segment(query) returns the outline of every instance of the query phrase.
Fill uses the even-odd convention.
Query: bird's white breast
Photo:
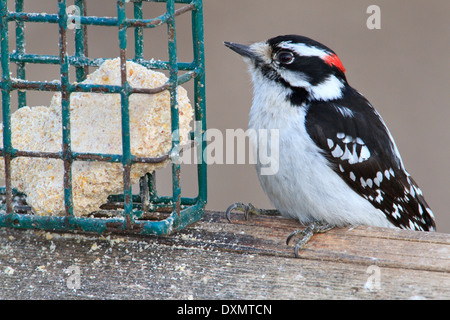
[[[317,220],[339,226],[351,224],[353,225],[366,224],[377,226],[391,226],[384,214],[355,192],[333,171],[320,149],[308,135],[305,125],[305,118],[308,106],[292,106],[286,98],[289,93],[289,89],[266,79],[256,72],[252,72],[253,80],[255,84],[253,104],[250,112],[249,127],[254,132],[261,130],[277,129],[279,134],[278,149],[279,161],[277,171],[272,174],[262,175],[260,161],[255,165],[263,189],[275,207],[285,216],[298,219],[302,222],[307,223]],[[258,141],[256,135],[251,135],[250,140],[255,147]],[[274,147],[268,139],[268,150]]]

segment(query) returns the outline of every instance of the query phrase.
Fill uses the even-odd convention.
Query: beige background
[[[296,33],[311,37],[325,44],[337,52],[347,70],[347,77],[351,85],[364,94],[382,115],[396,141],[408,170],[419,184],[435,214],[439,231],[450,233],[450,215],[448,210],[450,171],[448,167],[450,160],[450,80],[450,23],[448,18],[450,2],[446,0],[419,1],[415,0],[366,1],[356,0],[335,1],[329,0],[287,0],[279,1],[257,0],[204,0],[204,6],[207,83],[206,90],[208,128],[228,129],[247,128],[248,114],[251,103],[251,83],[244,64],[239,56],[224,47],[221,42],[230,41],[247,44],[281,34]],[[271,207],[259,184],[252,165],[223,165],[208,166],[208,208],[224,210],[230,203],[237,201],[250,202],[259,207]],[[58,36],[56,25],[28,24],[26,28],[27,53],[58,54]],[[118,57],[117,33],[115,28],[89,27],[89,56],[94,57]],[[167,59],[165,26],[145,32],[145,58]],[[181,61],[192,61],[190,23],[189,15],[177,19],[178,48]],[[115,0],[90,0],[88,4],[89,15],[116,16]],[[35,80],[58,79],[58,66],[29,66],[26,77]],[[56,13],[56,0],[27,0],[25,10],[30,11]],[[367,7],[373,4],[381,7],[381,30],[370,30],[366,27]],[[196,169],[186,165],[182,177],[183,192],[187,195],[195,194],[196,183],[191,183]],[[30,93],[28,105],[49,105],[49,93]],[[170,192],[169,169],[157,174],[160,193]],[[164,5],[147,3],[145,7],[145,17],[150,18],[163,12]],[[130,57],[132,57],[132,32],[130,32]],[[11,30],[11,45],[14,46],[14,31]],[[74,38],[69,31],[69,42]]]

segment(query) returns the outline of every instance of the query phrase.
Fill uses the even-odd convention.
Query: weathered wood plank
[[[87,299],[91,298],[112,299],[342,299],[382,299],[413,298],[450,299],[450,235],[438,233],[428,233],[365,227],[337,229],[313,237],[301,254],[300,259],[294,259],[293,248],[285,245],[286,236],[299,226],[295,221],[278,217],[251,217],[250,221],[243,221],[242,215],[233,215],[233,224],[227,223],[223,213],[208,212],[200,222],[176,234],[166,237],[144,237],[117,235],[100,236],[0,229],[0,299]],[[65,272],[72,266],[79,267],[80,288],[72,289],[77,275]]]

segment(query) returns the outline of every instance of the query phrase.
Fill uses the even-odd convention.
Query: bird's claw
[[[293,238],[296,237],[299,239],[296,242],[294,250],[296,259],[299,257],[299,250],[303,248],[304,246],[311,238],[315,233],[323,233],[328,231],[334,228],[335,226],[329,224],[317,222],[313,222],[305,227],[304,229],[298,229],[293,232],[288,236],[286,240],[286,244],[289,245]]]
[[[248,219],[249,212],[257,212],[258,210],[250,203],[246,205],[244,203],[240,202],[236,202],[229,206],[226,211],[226,216],[228,221],[231,222],[231,212],[234,210],[238,210],[244,212],[244,216],[245,220],[249,220]]]
[[[259,209],[254,206],[250,203],[249,202],[246,206],[244,203],[240,202],[236,202],[229,206],[226,211],[226,217],[229,222],[231,222],[231,212],[234,210],[238,210],[244,212],[244,217],[248,222],[249,216],[250,214],[257,215],[266,215],[273,216],[280,215],[280,214],[277,210],[269,209]]]
[[[304,246],[311,238],[314,234],[327,232],[336,226],[322,222],[313,222],[308,225],[303,229],[298,229],[293,232],[287,237],[286,242],[289,246],[294,237],[299,238],[296,242],[294,250],[296,259],[299,257],[299,252]],[[244,216],[245,220],[248,220],[249,214],[264,215],[270,215],[272,216],[281,214],[277,210],[265,209],[258,209],[250,203],[246,205],[241,202],[236,202],[229,206],[226,211],[226,216],[227,220],[231,223],[231,212],[234,210],[238,210],[244,212]]]

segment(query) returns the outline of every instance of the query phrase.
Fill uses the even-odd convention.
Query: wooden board
[[[165,237],[150,236],[102,235],[44,232],[46,231],[0,229],[0,299],[450,299],[450,235],[368,227],[334,229],[324,234],[315,235],[296,259],[292,247],[285,244],[286,237],[301,225],[292,220],[279,217],[253,216],[245,222],[240,214],[231,215],[234,223],[228,223],[222,212],[207,212],[200,222],[175,234]]]

